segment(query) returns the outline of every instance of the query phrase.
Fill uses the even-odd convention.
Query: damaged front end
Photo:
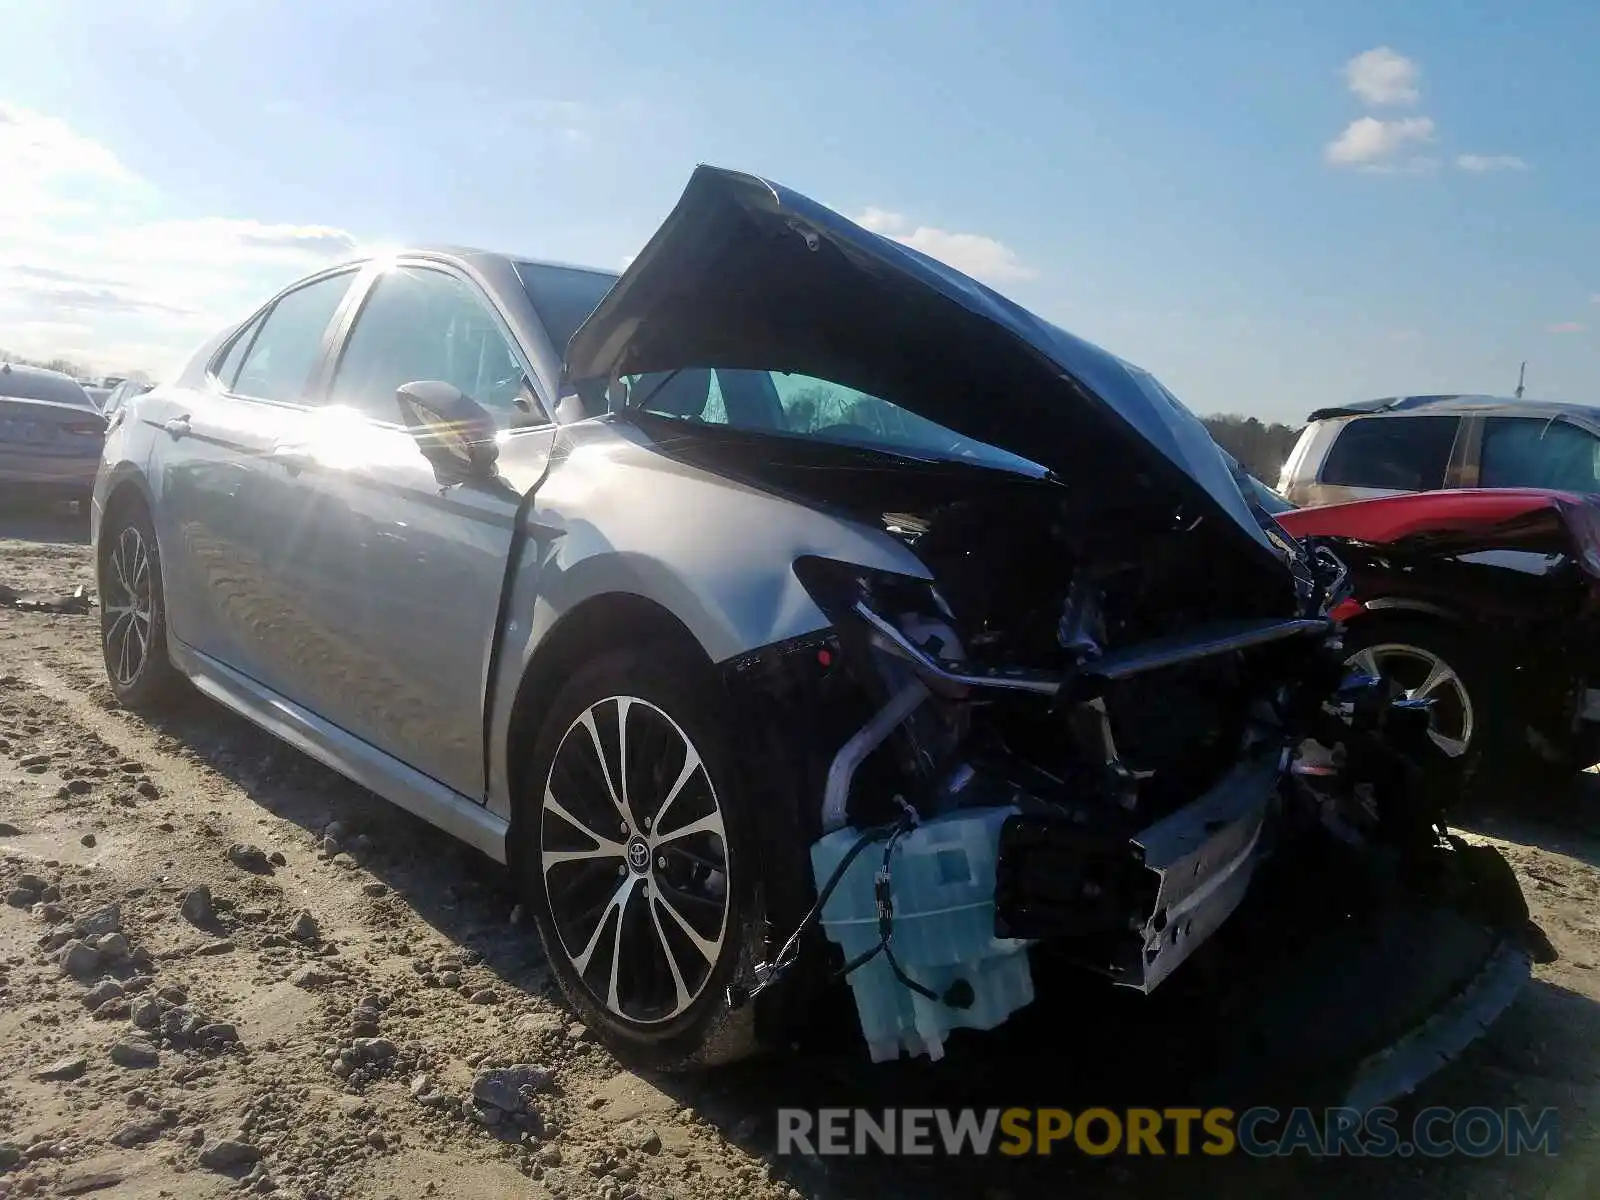
[[[872,1059],[941,1054],[951,1029],[991,1029],[1034,1000],[1033,962],[1061,956],[1135,994],[1155,991],[1250,904],[1264,866],[1354,861],[1385,884],[1363,893],[1434,909],[1495,932],[1448,970],[1428,1017],[1459,1007],[1481,1023],[1487,1002],[1471,982],[1503,954],[1522,965],[1544,947],[1505,861],[1448,835],[1442,817],[1454,790],[1449,764],[1428,736],[1427,708],[1347,671],[1332,609],[1348,596],[1342,564],[1295,542],[1255,503],[1197,420],[1147,374],[1045,323],[978,284],[768,182],[701,168],[676,210],[569,346],[568,375],[645,397],[624,410],[664,453],[878,530],[906,546],[925,573],[898,574],[807,554],[792,571],[828,624],[817,633],[727,664],[730,682],[783,699],[761,750],[766,773],[794,783],[805,810],[777,836],[809,844],[808,914],[729,995],[740,1004],[796,975],[814,923],[834,947],[833,973],[847,977]],[[762,412],[762,393],[746,376],[798,372],[898,406],[951,435],[948,453],[798,438],[791,427],[737,429],[737,411]],[[709,383],[696,383],[694,407],[650,408],[690,368],[715,373],[726,412],[714,428],[701,415]],[[1322,899],[1367,887],[1339,867],[1316,880]],[[1315,777],[1294,770],[1299,747],[1312,740],[1332,752]],[[974,454],[973,445],[1013,455],[1032,469],[1006,470]],[[780,866],[766,884],[774,895],[787,886]]]
[[[1034,983],[1046,962],[1107,979],[1136,1006],[1178,974],[1180,998],[1220,974],[1246,995],[1252,1023],[1319,1030],[1313,1050],[1342,1046],[1340,1101],[1369,1107],[1409,1091],[1488,1027],[1550,952],[1503,857],[1449,834],[1443,816],[1455,793],[1451,764],[1428,735],[1428,711],[1374,678],[1346,674],[1338,627],[1321,614],[1342,599],[1343,568],[1328,556],[1298,562],[1307,585],[1292,613],[1227,620],[1162,577],[1165,539],[1141,540],[1142,553],[1100,557],[1012,497],[986,540],[963,528],[954,554],[941,541],[962,525],[959,504],[912,533],[905,513],[896,526],[931,568],[927,581],[887,575],[824,559],[801,559],[794,570],[835,623],[806,657],[827,659],[835,709],[857,714],[829,737],[810,859],[829,976],[846,978],[870,1058],[941,1057],[954,1029],[994,1029],[1034,1002],[1060,1003]],[[807,943],[777,938],[757,991],[784,977]],[[1336,769],[1299,772],[1300,746],[1332,747]],[[1067,563],[1049,590],[1016,610],[1009,605],[1051,576],[1044,562]],[[1216,1037],[1239,1059],[1250,1042],[1233,1029]],[[1005,615],[985,611],[985,597],[1006,601]],[[1210,959],[1190,977],[1183,966],[1197,955]],[[1191,581],[1207,581],[1203,565],[1188,563]]]
[[[934,582],[872,576],[838,563],[804,559],[795,570],[834,621],[841,660],[879,704],[830,761],[812,860],[823,932],[840,949],[870,1053],[876,1061],[910,1052],[939,1057],[950,1029],[993,1027],[1034,999],[1029,957],[1046,951],[1146,994],[1166,980],[1244,904],[1259,867],[1269,859],[1324,858],[1315,843],[1328,839],[1375,860],[1419,902],[1452,906],[1470,920],[1497,926],[1515,946],[1540,946],[1513,876],[1494,852],[1469,848],[1446,833],[1442,814],[1450,798],[1450,766],[1427,735],[1427,711],[1372,678],[1345,676],[1337,628],[1321,614],[1339,599],[1340,568],[1330,560],[1300,563],[1313,583],[1294,616],[1174,621],[1173,593],[1152,583],[1151,542],[1143,555],[1118,564],[1079,562],[1059,596],[1059,615],[1048,632],[962,619],[973,610],[945,597],[940,580],[962,589],[962,571],[977,571],[1012,594],[1030,587],[970,544],[954,564],[925,544]],[[1310,738],[1335,749],[1341,772],[1305,779],[1293,770],[1299,746]],[[1071,556],[1042,532],[1032,562]]]

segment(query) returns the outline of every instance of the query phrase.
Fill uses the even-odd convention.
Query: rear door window
[[[1584,492],[1600,492],[1600,440],[1584,429],[1564,421],[1545,418],[1493,417],[1486,419],[1481,453],[1480,486],[1491,488],[1531,487]]]
[[[313,281],[282,296],[266,315],[265,322],[249,348],[231,390],[240,395],[266,400],[302,403],[307,384],[320,359],[326,333],[354,277],[354,272],[346,272]]]
[[[1442,488],[1460,422],[1459,416],[1434,416],[1357,418],[1345,424],[1328,455],[1319,480],[1324,484],[1403,491],[1424,491]]]

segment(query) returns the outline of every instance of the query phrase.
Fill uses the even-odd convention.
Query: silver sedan
[[[1029,955],[1044,942],[1135,993],[1157,988],[1246,900],[1266,852],[1300,854],[1286,833],[1337,813],[1341,834],[1434,854],[1433,808],[1384,788],[1309,799],[1283,827],[1293,749],[1310,731],[1368,762],[1373,728],[1399,740],[1415,721],[1340,723],[1323,703],[1341,683],[1329,605],[1341,599],[1338,563],[1308,557],[1247,494],[1198,421],[1151,375],[1050,325],[966,277],[762,179],[702,167],[667,221],[622,276],[479,251],[417,250],[332,268],[295,284],[201,349],[181,374],[113,412],[93,506],[107,675],[126,705],[156,705],[181,680],[513,869],[559,981],[577,1011],[619,1054],[663,1068],[737,1057],[838,968],[846,973],[871,1057],[940,1053],[950,1030],[994,1027],[1033,998]],[[1513,902],[1496,937],[1471,942],[1461,979],[1492,979],[1508,999],[1525,968]],[[1346,712],[1384,705],[1370,680],[1339,693]],[[1427,754],[1425,734],[1390,753]]]

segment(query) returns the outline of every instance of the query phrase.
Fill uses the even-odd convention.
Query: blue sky
[[[0,1],[6,67],[0,77],[0,346],[72,353],[109,369],[171,367],[210,328],[242,314],[277,285],[360,244],[448,240],[615,267],[637,249],[672,204],[696,161],[761,172],[973,272],[1047,317],[1154,371],[1194,409],[1294,420],[1316,405],[1370,395],[1432,390],[1510,390],[1520,359],[1529,359],[1529,394],[1600,400],[1600,72],[1600,6],[1575,0],[1526,6],[1464,2],[1301,4],[1217,0],[1207,5],[1082,2],[740,4],[369,0]]]

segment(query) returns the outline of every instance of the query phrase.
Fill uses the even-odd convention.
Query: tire
[[[511,841],[512,864],[553,973],[577,1015],[619,1059],[641,1068],[671,1072],[733,1061],[756,1048],[752,1006],[730,1009],[727,986],[760,952],[766,927],[760,897],[760,854],[726,720],[726,701],[709,665],[660,642],[605,653],[582,666],[556,694],[536,736],[527,794],[519,797]],[[625,775],[616,768],[624,744],[630,767]]]
[[[113,510],[101,531],[97,567],[101,620],[101,645],[109,685],[118,702],[131,709],[154,710],[173,700],[183,679],[169,659],[159,551],[152,521],[142,503],[126,503]]]
[[[1464,782],[1477,778],[1483,768],[1502,762],[1511,739],[1511,722],[1504,706],[1505,687],[1492,660],[1447,624],[1423,619],[1373,619],[1353,625],[1344,638],[1348,665],[1390,678],[1420,697],[1438,700],[1433,720],[1434,740],[1446,754],[1460,762]]]

